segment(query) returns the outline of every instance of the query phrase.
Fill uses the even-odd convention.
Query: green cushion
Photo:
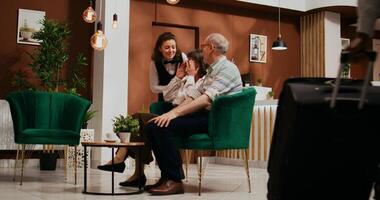
[[[21,139],[23,144],[66,144],[75,145],[79,144],[80,135],[75,132],[70,130],[54,129],[24,129],[26,130],[22,131],[22,135]]]
[[[177,137],[175,138],[177,143],[178,148],[187,149],[202,149],[200,150],[214,149],[213,141],[211,137],[206,133],[198,133],[200,134],[196,134],[189,136],[191,137],[184,138],[186,137]]]

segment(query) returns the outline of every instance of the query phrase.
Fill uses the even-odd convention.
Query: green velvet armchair
[[[23,173],[25,154],[25,144],[51,144],[70,145],[75,146],[79,144],[80,138],[80,129],[86,112],[90,106],[90,102],[80,97],[74,95],[62,93],[34,91],[22,91],[20,92],[13,92],[7,95],[6,99],[9,103],[13,122],[15,143],[22,146],[21,156],[22,158],[22,164],[20,185],[22,185]],[[18,147],[16,158],[15,170],[14,177],[16,173],[16,166],[19,155],[19,149]],[[76,173],[77,171],[75,166],[75,183],[76,181]],[[66,172],[66,165],[65,167],[65,174]]]
[[[251,87],[248,88],[244,88],[241,92],[232,95],[220,96],[213,101],[209,117],[208,133],[204,133],[196,134],[186,138],[184,137],[177,137],[176,140],[177,144],[180,149],[201,151],[206,149],[207,151],[214,150],[239,149],[244,149],[245,161],[245,167],[247,175],[249,190],[251,193],[251,189],[248,164],[248,150],[250,138],[250,133],[253,109],[256,93],[255,89]],[[164,102],[151,103],[150,112],[156,114],[162,114],[168,111],[169,106]],[[200,158],[198,175],[199,181],[199,195],[201,194],[202,164],[202,154],[197,154]],[[186,157],[186,177],[187,177],[188,160]]]

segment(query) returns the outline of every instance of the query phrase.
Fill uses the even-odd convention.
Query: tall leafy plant
[[[58,87],[63,83],[60,74],[64,63],[68,60],[69,56],[67,52],[67,45],[66,41],[70,35],[70,31],[67,25],[45,18],[41,21],[42,27],[39,31],[33,34],[33,39],[41,40],[40,46],[36,52],[36,53],[32,55],[32,62],[30,65],[42,83],[42,87],[46,90],[51,91],[58,91]]]

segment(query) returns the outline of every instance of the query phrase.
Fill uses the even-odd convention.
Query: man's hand
[[[356,36],[356,37],[345,50],[350,52],[352,55],[352,57],[350,57],[350,61],[354,63],[360,62],[361,61],[367,59],[365,52],[367,49],[370,43],[370,38],[367,34],[358,32]]]
[[[170,111],[166,113],[156,117],[150,120],[149,121],[149,122],[154,121],[154,123],[155,123],[160,127],[168,127],[171,120],[177,118],[178,116],[176,112],[174,111]]]

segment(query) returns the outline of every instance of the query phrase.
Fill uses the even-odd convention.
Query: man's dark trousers
[[[182,178],[181,177],[182,162],[178,148],[175,141],[175,137],[179,137],[178,136],[186,138],[194,134],[204,133],[208,133],[208,111],[202,111],[175,118],[170,123],[168,127],[159,127],[153,122],[148,123],[146,130],[147,137],[150,143],[161,172],[161,178],[172,180],[178,182],[180,182]]]

